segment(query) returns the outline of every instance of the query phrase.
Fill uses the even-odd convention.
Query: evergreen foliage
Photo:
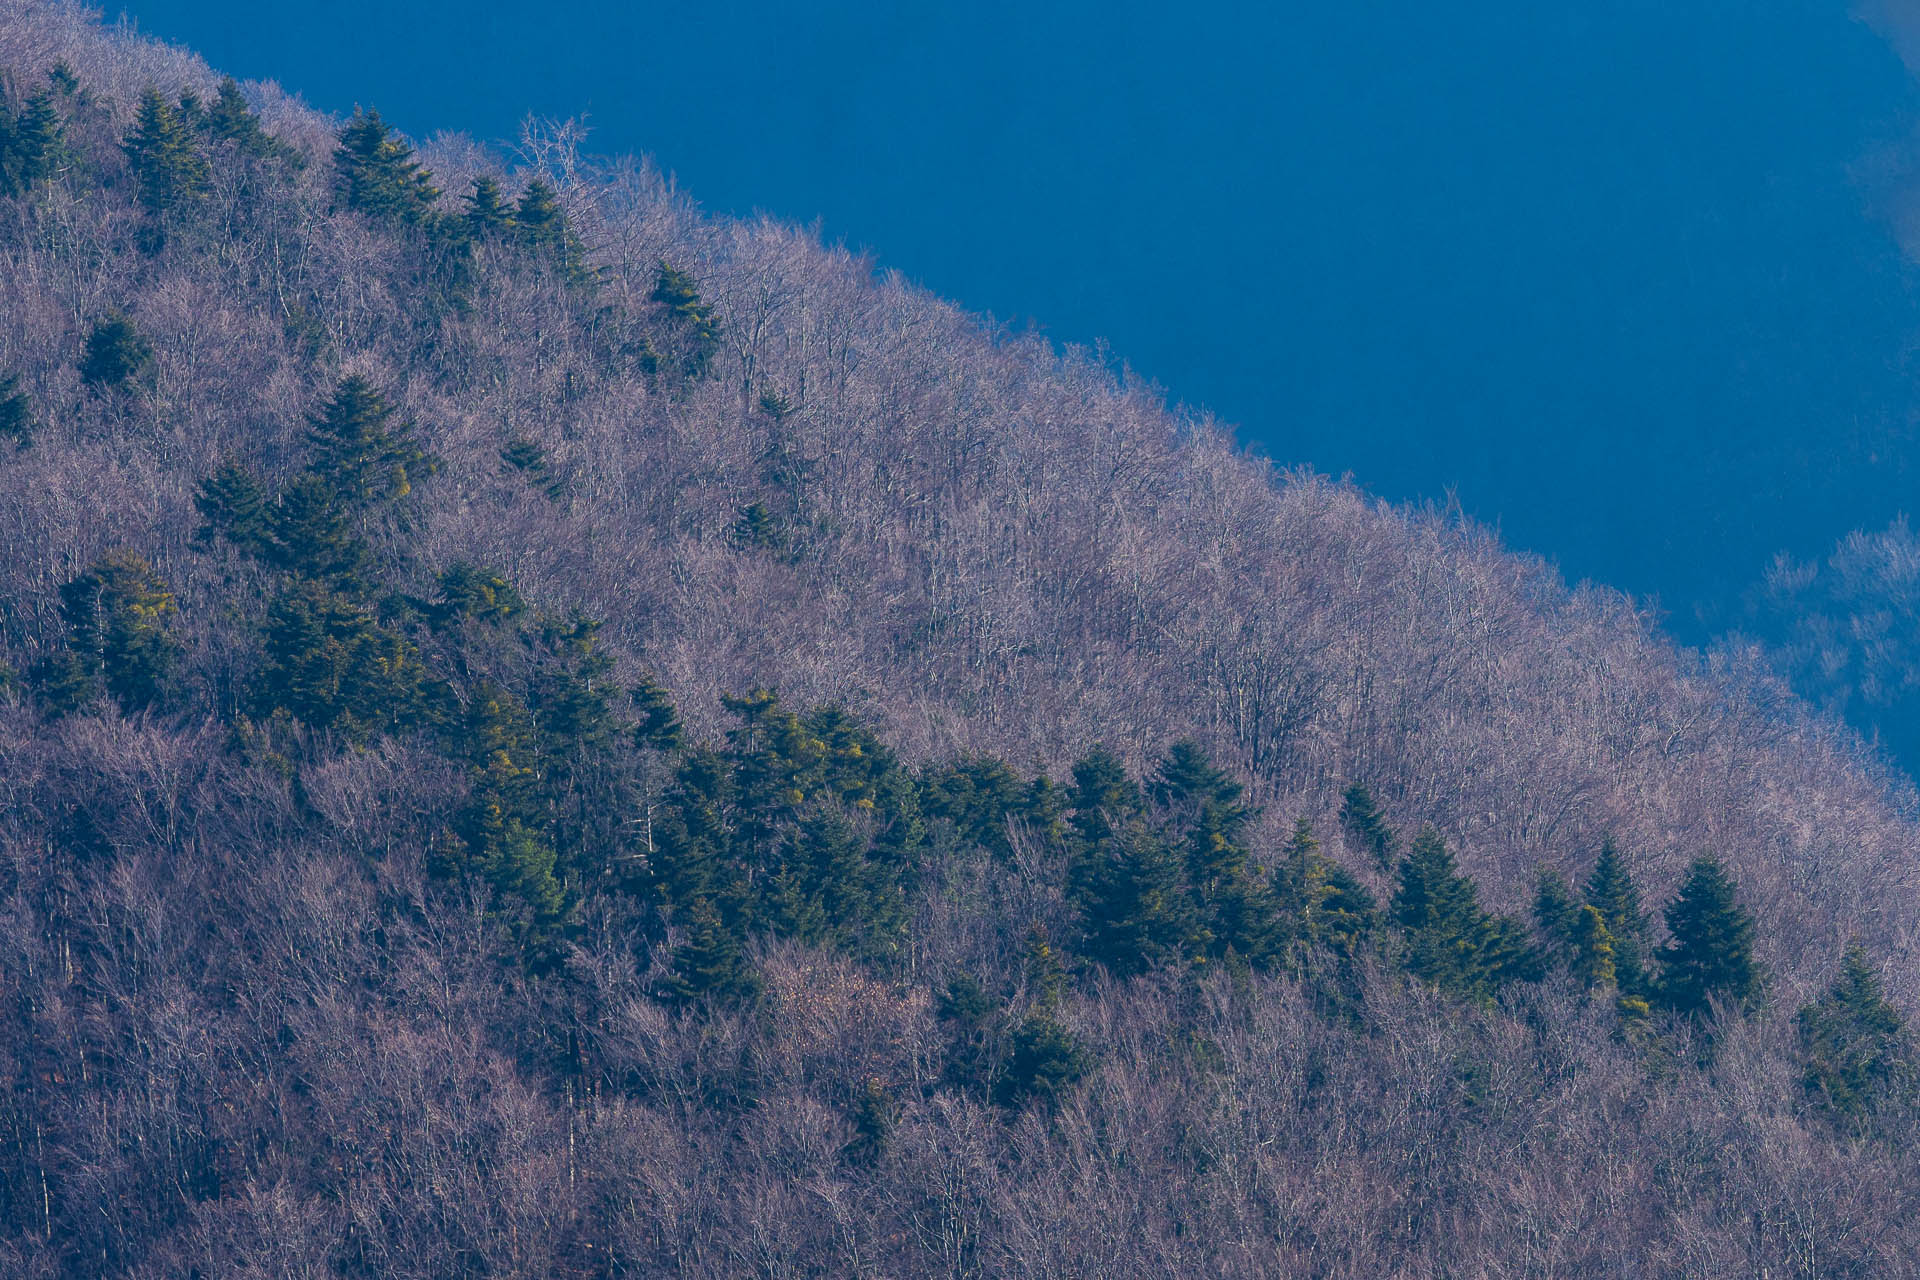
[[[322,580],[296,579],[282,591],[269,609],[264,634],[264,660],[254,682],[253,702],[260,715],[283,713],[314,728],[333,731],[349,742],[361,743],[380,733],[403,733],[435,722],[444,716],[445,690],[426,668],[417,648],[402,636],[379,625],[366,607]]]
[[[66,651],[42,666],[39,680],[48,708],[57,714],[75,710],[101,692],[112,698],[129,714],[152,707],[161,700],[181,647],[169,628],[178,611],[171,590],[144,559],[127,551],[113,551],[60,589],[60,612],[66,628]]]
[[[844,1151],[847,1158],[858,1164],[872,1164],[884,1153],[898,1119],[899,1105],[880,1077],[869,1076],[856,1097],[851,1116],[856,1134]]]
[[[1308,821],[1300,819],[1274,874],[1276,906],[1288,938],[1290,957],[1296,965],[1308,964],[1315,949],[1326,948],[1343,957],[1353,958],[1371,931],[1378,907],[1371,894],[1348,869],[1324,855]]]
[[[946,1037],[943,1076],[949,1085],[985,1096],[990,1091],[997,1072],[993,1057],[994,1016],[997,1010],[996,1002],[976,976],[963,970],[953,974],[935,996],[935,1011]]]
[[[195,496],[195,507],[203,520],[195,539],[205,544],[222,538],[245,551],[262,555],[272,539],[273,515],[265,492],[252,472],[237,461],[229,459],[201,484]]]
[[[586,280],[584,247],[572,229],[554,188],[542,178],[535,177],[527,184],[512,214],[512,233],[537,255],[554,266],[567,279],[577,283]],[[469,222],[473,220],[474,208],[470,203],[468,214]]]
[[[1205,955],[1211,939],[1201,924],[1187,889],[1183,854],[1142,820],[1136,819],[1097,843],[1087,875],[1081,915],[1087,955],[1121,977]]]
[[[684,940],[674,949],[662,993],[683,1003],[706,1001],[733,1003],[752,999],[760,991],[761,981],[746,959],[743,946],[736,933],[723,922],[711,900],[696,897],[685,911]]]
[[[755,502],[742,509],[733,529],[733,541],[743,549],[780,553],[785,550],[785,537],[778,521],[764,502]]]
[[[1392,871],[1397,857],[1398,838],[1387,823],[1367,787],[1356,782],[1349,785],[1343,794],[1341,821],[1343,831],[1356,848],[1370,856],[1376,867],[1383,875]]]
[[[1405,941],[1404,965],[1410,973],[1426,982],[1463,997],[1485,999],[1507,983],[1536,976],[1539,960],[1527,941],[1524,928],[1511,919],[1489,915],[1479,906],[1476,885],[1458,872],[1453,856],[1437,833],[1429,826],[1416,838],[1402,864],[1391,914]]]
[[[1920,1078],[1913,1041],[1898,1010],[1886,1000],[1883,985],[1863,946],[1856,938],[1846,948],[1840,972],[1829,990],[1797,1013],[1796,1025],[1807,1091],[1817,1100],[1843,1117],[1859,1122],[1892,1101],[1910,1099]]]
[[[172,213],[205,195],[210,177],[206,158],[197,147],[190,124],[151,86],[143,94],[134,131],[126,140],[125,147],[138,184],[140,204],[155,216]]]
[[[1736,886],[1715,858],[1710,855],[1695,859],[1676,899],[1666,908],[1665,919],[1671,940],[1662,955],[1662,970],[1657,992],[1663,1004],[1677,1013],[1698,1017],[1708,1012],[1711,999],[1718,996],[1747,1009],[1757,1005],[1761,992],[1760,976],[1751,954],[1755,925],[1752,915],[1739,903]]]
[[[295,478],[280,495],[268,515],[267,539],[259,548],[269,563],[282,570],[312,580],[330,583],[334,589],[352,595],[365,590],[364,574],[371,561],[371,548],[358,532],[359,526],[339,499],[338,490],[323,477],[305,473]]]
[[[1611,838],[1606,840],[1585,886],[1586,901],[1598,910],[1613,944],[1617,984],[1624,995],[1644,998],[1652,992],[1652,976],[1649,970],[1649,919],[1642,905],[1640,891],[1624,858]]]
[[[0,661],[9,803],[0,807],[0,1254],[32,1274],[186,1275],[216,1257],[249,1272],[957,1274],[1312,1271],[1481,1274],[1545,1257],[1574,1272],[1620,1255],[1677,1274],[1706,1239],[1725,1274],[1880,1274],[1911,1249],[1913,1047],[1898,1010],[1857,948],[1788,1038],[1758,1030],[1709,1070],[1643,993],[1709,990],[1740,928],[1670,920],[1667,984],[1627,862],[1609,843],[1584,885],[1544,878],[1534,904],[1540,940],[1576,979],[1480,1008],[1438,1007],[1407,971],[1476,1003],[1538,971],[1540,955],[1437,844],[1409,856],[1366,787],[1326,790],[1357,759],[1511,851],[1540,814],[1521,762],[1662,847],[1658,803],[1639,806],[1605,762],[1649,688],[1690,717],[1742,704],[1638,655],[1647,636],[1515,590],[1514,562],[1315,481],[1269,485],[1095,370],[997,345],[931,302],[765,226],[712,229],[644,183],[567,195],[712,278],[651,266],[597,298],[570,286],[586,254],[544,182],[511,201],[491,177],[443,218],[429,176],[384,125],[347,127],[333,211],[228,80],[215,98],[93,103],[63,68],[33,104],[0,90],[0,259],[146,316],[215,305],[151,406],[108,395],[31,406],[59,421],[10,472],[8,646],[36,654],[37,720]],[[1775,923],[1868,901],[1909,832],[1832,753],[1784,770],[1778,736],[1750,742],[1731,714],[1713,752],[1652,753],[1621,776],[1696,802],[1749,860],[1798,823],[1841,821],[1873,869],[1831,888],[1772,877],[1754,910]],[[907,769],[862,718],[738,682],[779,677],[849,691],[913,745],[997,742],[1020,759],[1056,758],[1078,723],[1193,726],[1234,755],[1178,741],[1141,776],[1095,748],[1062,787],[986,753]],[[52,597],[38,576],[94,557],[104,518],[181,544],[181,463],[245,432],[254,470],[224,459],[194,494],[199,540],[245,554],[201,563],[178,603],[149,564],[115,552]],[[382,392],[349,378],[303,427],[254,414],[341,365],[383,368],[448,414],[448,479]],[[29,291],[6,341],[24,381],[57,398],[74,313]],[[742,439],[700,427],[726,396],[661,383],[711,373],[720,334],[701,289],[740,304]],[[703,569],[699,535],[739,516],[740,543],[781,557],[777,601],[743,601]],[[1640,680],[1632,698],[1565,699],[1565,640]],[[1305,822],[1273,823],[1249,799],[1341,800],[1343,866]],[[1431,678],[1502,609],[1528,621],[1462,683]],[[1357,608],[1334,571],[1262,576],[1292,554],[1384,574]],[[1336,693],[1281,689],[1299,658],[1355,665]],[[489,421],[563,438],[570,493],[532,439],[484,440]],[[614,636],[669,660],[689,722]],[[798,614],[729,644],[726,605]],[[1385,944],[1367,862],[1401,872]],[[130,326],[126,367],[87,380],[103,393],[152,369]],[[0,436],[29,434],[27,396],[0,384]],[[1863,925],[1895,943],[1912,932],[1890,893]],[[111,68],[116,93],[179,66],[160,57]],[[618,623],[535,607],[620,597]],[[1617,994],[1627,1033],[1597,1036],[1591,1017]],[[846,648],[822,666],[794,650],[817,633]],[[1523,1212],[1512,1188],[1551,1190],[1555,1212]],[[1619,1200],[1617,1187],[1658,1189],[1658,1214]],[[1755,777],[1774,799],[1762,821],[1741,806]],[[1111,540],[1116,502],[1150,541]],[[1500,1177],[1452,1177],[1497,1152]],[[1328,1168],[1354,1196],[1311,1194]],[[1761,1132],[1765,1159],[1723,1138]],[[300,137],[324,126],[283,103]]]
[[[84,384],[102,391],[118,388],[144,376],[153,366],[152,347],[126,316],[113,314],[95,323],[90,332],[79,370]]]
[[[1541,867],[1537,876],[1533,912],[1536,928],[1545,940],[1544,959],[1557,963],[1565,963],[1570,959],[1575,937],[1581,926],[1579,919],[1582,906],[1575,898],[1565,876],[1556,869]]]
[[[458,837],[461,846],[457,855],[448,859],[456,873],[481,879],[494,889],[495,916],[508,922],[521,949],[538,956],[551,945],[568,909],[568,896],[559,876],[559,858],[547,830],[547,761],[531,713],[516,697],[488,681],[482,681],[467,703],[457,735],[471,772],[471,797]]]
[[[18,389],[17,376],[0,376],[0,438],[12,440],[17,449],[25,449],[31,446],[34,427],[30,404],[25,393]]]
[[[1617,978],[1614,940],[1600,911],[1591,904],[1580,908],[1571,924],[1571,971],[1590,988],[1613,985]]]
[[[377,111],[362,109],[342,129],[334,156],[336,198],[346,207],[360,211],[376,222],[401,226],[423,226],[432,221],[439,192],[424,167],[413,158],[413,151],[381,118]]]
[[[413,479],[431,473],[436,464],[415,441],[411,423],[393,421],[397,410],[369,381],[356,375],[343,380],[323,410],[313,419],[307,440],[314,454],[309,470],[330,485],[342,502],[357,509],[396,501],[410,493]]]
[[[244,154],[257,159],[276,159],[297,167],[300,158],[292,148],[266,132],[248,105],[238,83],[230,76],[221,81],[215,100],[204,112],[201,123],[212,138],[232,143]]]
[[[565,481],[555,474],[544,450],[531,440],[515,436],[501,452],[502,462],[512,470],[525,476],[528,482],[550,500],[558,501],[566,495]]]
[[[677,751],[683,746],[684,728],[667,692],[649,676],[642,675],[630,693],[630,700],[637,717],[634,729],[635,745],[661,751]]]
[[[505,577],[497,572],[463,562],[456,562],[437,576],[438,598],[428,606],[428,614],[436,627],[446,627],[469,621],[499,626],[524,613],[527,607],[519,593]]]
[[[920,807],[928,818],[948,821],[961,841],[987,849],[1003,862],[1014,858],[1010,824],[1018,822],[1043,838],[1057,834],[1058,805],[1050,783],[1043,777],[1026,782],[1006,763],[992,756],[974,755],[924,769],[919,780]]]
[[[31,95],[17,117],[12,116],[0,101],[0,195],[13,196],[25,193],[37,183],[54,177],[71,163],[65,132],[65,122],[55,100],[55,92],[50,88]]]
[[[513,226],[513,209],[507,202],[499,181],[491,175],[484,174],[474,178],[462,217],[465,232],[472,240],[490,240],[498,238]]]
[[[697,284],[690,273],[672,266],[663,260],[659,264],[651,299],[663,309],[676,330],[680,351],[679,372],[689,380],[705,376],[719,343],[718,324],[709,305],[702,301]]]
[[[1092,1064],[1089,1052],[1057,1016],[1048,1011],[1034,1010],[1024,1017],[1013,1033],[1006,1069],[996,1092],[1002,1104],[1015,1109],[1033,1103],[1051,1106],[1090,1073]]]

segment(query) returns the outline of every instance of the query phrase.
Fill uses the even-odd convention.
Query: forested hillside
[[[1920,1274],[1920,1063],[1908,1024],[1920,987],[1920,834],[1911,787],[1739,654],[1678,651],[1630,600],[1560,578],[1446,511],[1389,508],[1350,484],[1274,468],[1093,353],[997,330],[795,227],[707,217],[644,161],[593,159],[573,126],[537,126],[507,155],[456,138],[410,141],[370,108],[333,120],[59,3],[0,2],[0,1075],[0,1272],[25,1276],[1897,1276]]]

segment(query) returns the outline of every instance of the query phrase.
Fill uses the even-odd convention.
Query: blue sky
[[[707,207],[811,221],[959,302],[1073,342],[1099,338],[1178,399],[1208,405],[1277,461],[1309,463],[1397,499],[1446,495],[1569,572],[1660,597],[1684,636],[1701,608],[1717,619],[1777,549],[1813,556],[1843,532],[1910,510],[1916,472],[1913,281],[1883,218],[1885,157],[1911,137],[1920,97],[1892,48],[1838,2],[1639,0],[1576,7],[1494,0],[1447,6],[1380,0],[1325,6],[980,0],[964,5],[706,3],[645,6],[604,0],[272,6],[223,0],[138,0],[126,15],[241,77],[274,78],[327,110],[368,104],[417,137],[445,128],[508,138],[524,113],[591,115],[596,150],[650,152]]]

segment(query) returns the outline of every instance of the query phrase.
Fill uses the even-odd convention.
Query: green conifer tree
[[[535,442],[516,435],[501,452],[502,462],[512,470],[523,475],[529,483],[550,500],[557,502],[566,496],[567,487],[564,479],[556,474],[544,450]]]
[[[491,175],[483,174],[473,179],[462,217],[463,229],[469,238],[477,241],[497,239],[513,227],[513,210],[507,202],[499,181]]]
[[[719,341],[718,325],[710,306],[703,302],[692,275],[661,261],[651,299],[663,308],[677,330],[682,351],[681,373],[692,380],[705,376]]]
[[[1022,1020],[1013,1033],[1006,1069],[997,1091],[1001,1103],[1014,1110],[1034,1102],[1047,1106],[1055,1105],[1070,1088],[1090,1074],[1091,1058],[1081,1042],[1051,1010],[1033,1009]]]
[[[379,627],[368,609],[320,580],[294,580],[270,606],[264,632],[265,658],[256,676],[253,697],[256,710],[266,717],[281,711],[315,728],[329,729],[356,743],[378,734],[403,732],[433,723],[445,715],[446,689],[426,668],[416,648],[400,636]]]
[[[1912,1098],[1920,1077],[1913,1041],[1898,1010],[1886,1000],[1882,982],[1857,938],[1848,944],[1840,971],[1830,989],[1798,1012],[1796,1022],[1805,1083],[1810,1095],[1840,1115],[1860,1122],[1891,1100]]]
[[[203,126],[213,138],[233,143],[243,154],[259,159],[273,158],[298,166],[298,157],[292,148],[266,132],[248,105],[238,83],[231,77],[225,77],[220,84],[215,101],[204,111]]]
[[[171,214],[205,195],[210,177],[206,158],[200,153],[188,125],[154,88],[148,87],[142,98],[134,131],[128,137],[124,145],[137,180],[140,203],[153,215]]]
[[[1273,874],[1279,912],[1286,925],[1292,961],[1303,962],[1314,948],[1329,941],[1328,930],[1333,922],[1328,919],[1326,905],[1336,892],[1332,879],[1333,864],[1320,851],[1319,842],[1307,820],[1296,819],[1294,832]]]
[[[760,990],[759,978],[747,961],[742,940],[723,920],[711,901],[696,898],[681,914],[676,922],[683,931],[683,941],[674,949],[663,994],[684,1004],[708,1000],[724,1003],[735,1003],[751,1000]]]
[[[427,608],[428,617],[436,628],[449,628],[469,621],[498,627],[523,614],[528,607],[516,588],[500,573],[460,560],[437,575],[437,598]]]
[[[684,729],[669,695],[650,675],[642,674],[629,696],[638,718],[634,727],[634,745],[660,751],[677,751],[683,745]]]
[[[1738,900],[1736,885],[1712,855],[1695,859],[1676,899],[1666,908],[1665,919],[1672,940],[1663,953],[1659,994],[1663,1004],[1674,1011],[1696,1017],[1706,1014],[1715,995],[1747,1008],[1757,1005],[1761,992],[1760,976],[1752,955],[1755,922]]]
[[[585,278],[584,247],[572,229],[554,188],[542,178],[535,177],[525,187],[513,215],[513,233],[521,242],[553,264],[569,279],[579,281]]]
[[[1190,739],[1174,743],[1147,790],[1153,802],[1169,812],[1176,827],[1185,831],[1190,882],[1197,897],[1204,902],[1236,886],[1246,875],[1249,854],[1244,844],[1246,833],[1257,813],[1244,802],[1244,787],[1212,763],[1203,750]]]
[[[1058,1011],[1067,989],[1067,975],[1065,967],[1051,943],[1045,928],[1036,921],[1029,927],[1024,944],[1025,977],[1028,1000],[1032,1007],[1047,1012]]]
[[[982,755],[965,757],[923,770],[919,785],[921,808],[928,818],[948,821],[961,841],[983,847],[1003,862],[1014,857],[1008,826],[1009,818],[1029,816],[1029,791],[1012,768],[995,757]]]
[[[333,590],[355,595],[364,589],[363,575],[371,558],[371,551],[339,497],[338,491],[329,481],[310,474],[297,477],[280,496],[267,515],[266,541],[260,545],[261,554],[271,565],[302,577],[329,583]]]
[[[128,714],[148,708],[159,702],[180,647],[169,628],[177,610],[171,590],[143,558],[126,551],[113,551],[94,563],[88,570],[61,588],[61,613],[67,629],[66,645],[73,660],[55,662],[44,671],[48,702],[57,711],[72,710],[97,689],[112,697]]]
[[[22,194],[39,182],[56,176],[72,164],[65,136],[65,123],[51,89],[34,94],[28,99],[21,113],[6,132],[7,146],[0,153],[0,194],[15,196]]]
[[[935,1013],[946,1035],[944,1077],[948,1083],[963,1090],[985,1094],[997,1075],[993,1061],[992,1044],[996,1003],[975,975],[963,970],[951,975],[935,1001]]]
[[[123,386],[145,375],[153,365],[152,347],[126,317],[117,313],[108,316],[95,324],[89,334],[85,354],[79,368],[83,382],[90,387],[104,391]]]
[[[1570,952],[1570,968],[1574,976],[1590,987],[1612,986],[1617,979],[1613,938],[1600,911],[1590,904],[1580,908],[1569,926]]]
[[[1581,906],[1575,899],[1565,876],[1556,869],[1542,866],[1538,871],[1533,908],[1534,921],[1546,947],[1545,958],[1554,963],[1570,963],[1575,944],[1574,940],[1582,925],[1580,920]]]
[[[1344,791],[1341,818],[1343,831],[1356,848],[1371,858],[1383,876],[1392,870],[1397,856],[1398,838],[1386,822],[1367,787],[1355,781]]]
[[[25,393],[18,389],[17,376],[0,377],[0,438],[12,440],[17,450],[23,450],[31,446],[34,427],[30,404]]]
[[[1585,900],[1599,911],[1613,943],[1616,980],[1623,996],[1644,998],[1652,992],[1652,976],[1649,971],[1649,919],[1642,905],[1640,892],[1629,867],[1611,838],[1604,840],[1597,862],[1585,885]]]
[[[1121,977],[1131,976],[1159,966],[1204,958],[1211,943],[1187,890],[1183,852],[1144,822],[1137,819],[1095,847],[1095,860],[1081,913],[1086,954]]]
[[[851,1116],[856,1133],[843,1152],[849,1160],[859,1164],[873,1164],[884,1154],[897,1121],[899,1106],[883,1081],[878,1076],[869,1076],[855,1098]]]
[[[1474,883],[1458,872],[1453,857],[1438,834],[1429,826],[1417,837],[1403,862],[1391,911],[1405,941],[1405,966],[1418,978],[1462,997],[1486,998],[1506,982],[1531,977],[1537,968],[1537,960],[1525,940],[1525,931],[1516,921],[1488,915],[1480,908]]]
[[[411,423],[395,421],[396,409],[369,381],[356,375],[343,380],[325,407],[313,418],[308,437],[314,456],[309,470],[332,486],[343,502],[356,509],[397,501],[410,493],[412,481],[434,470],[435,463],[415,441]]]
[[[201,484],[194,499],[203,524],[196,532],[196,539],[204,544],[222,538],[248,552],[264,555],[271,542],[272,516],[265,493],[251,471],[235,460],[229,459]]]
[[[764,502],[755,502],[742,509],[733,529],[733,542],[742,549],[779,553],[785,550],[785,537],[779,522]]]
[[[432,221],[439,193],[426,170],[414,158],[413,150],[386,125],[377,111],[359,110],[343,129],[334,155],[336,196],[344,206],[364,213],[372,220],[392,225],[423,226]]]

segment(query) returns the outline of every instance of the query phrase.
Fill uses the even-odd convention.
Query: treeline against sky
[[[0,26],[0,638],[7,663],[0,721],[0,987],[6,1012],[0,1264],[21,1275],[1607,1275],[1910,1274],[1920,1250],[1912,1007],[1919,904],[1911,793],[1759,671],[1676,652],[1623,600],[1563,584],[1445,512],[1397,512],[1311,475],[1279,476],[1095,357],[996,332],[792,228],[706,219],[644,163],[589,161],[570,126],[531,128],[511,163],[457,138],[417,149],[370,109],[333,121],[60,5],[11,4]]]

